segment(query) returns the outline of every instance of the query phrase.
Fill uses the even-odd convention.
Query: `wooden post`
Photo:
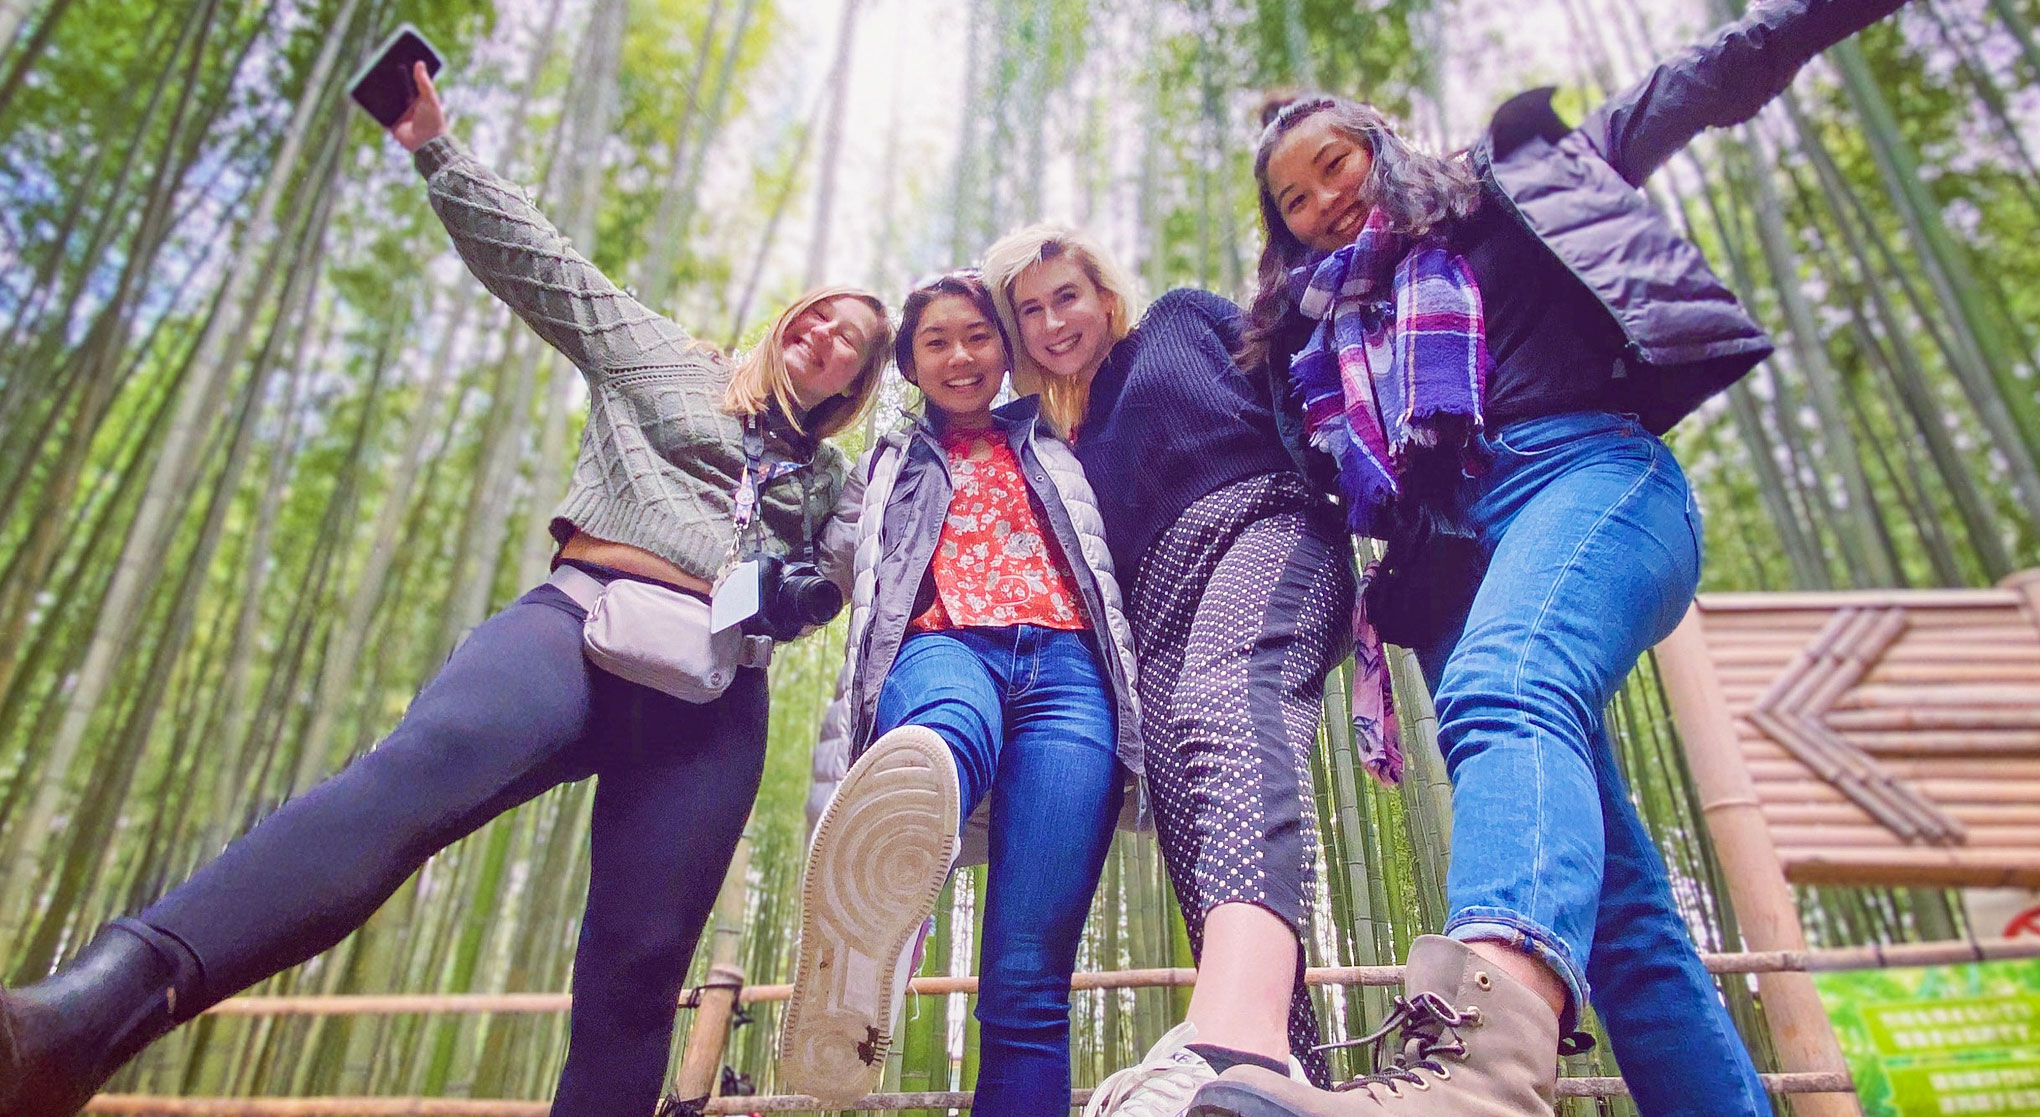
[[[2040,569],[2030,569],[2011,574],[2000,580],[1999,587],[2019,593],[2023,600],[2022,609],[2030,621],[2040,628]]]
[[[1723,692],[1706,646],[1701,611],[1696,602],[1671,636],[1658,646],[1658,665],[1745,944],[1752,950],[1805,950],[1806,942],[1793,898],[1743,758]],[[1802,972],[1759,975],[1758,988],[1782,1070],[1789,1072],[1846,1072],[1846,1062],[1811,978]],[[1813,1094],[1794,1099],[1794,1111],[1804,1117],[1860,1117],[1861,1109],[1854,1094]]]
[[[748,894],[749,837],[747,832],[738,842],[719,895],[714,920],[709,968],[675,1079],[675,1095],[683,1101],[709,1098],[716,1088],[730,1029],[730,1022],[745,980],[740,958]]]

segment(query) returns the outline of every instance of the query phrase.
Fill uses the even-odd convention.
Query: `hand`
[[[418,90],[418,96],[389,130],[394,139],[407,151],[414,152],[425,143],[447,131],[446,116],[424,62],[414,62],[413,76]]]

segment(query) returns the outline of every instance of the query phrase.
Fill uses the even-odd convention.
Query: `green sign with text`
[[[1851,1065],[1866,1117],[2040,1117],[2040,961],[1817,975],[1816,981]]]

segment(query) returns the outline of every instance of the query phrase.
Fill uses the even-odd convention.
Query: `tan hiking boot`
[[[1542,998],[1458,941],[1441,936],[1419,937],[1410,953],[1403,994],[1380,1030],[1354,1043],[1374,1043],[1376,1072],[1327,1093],[1253,1067],[1236,1067],[1196,1093],[1188,1117],[1553,1117],[1559,1043],[1557,1020]],[[1397,1045],[1390,1062],[1381,1060],[1384,1042]]]

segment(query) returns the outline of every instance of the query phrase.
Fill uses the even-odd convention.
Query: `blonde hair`
[[[1036,223],[1005,235],[986,250],[983,265],[984,279],[992,291],[999,316],[1014,346],[1012,380],[1015,394],[1040,393],[1043,413],[1060,435],[1068,437],[1082,417],[1088,401],[1089,383],[1050,374],[1033,359],[1022,337],[1014,308],[1013,289],[1027,268],[1067,254],[1109,300],[1108,329],[1114,344],[1129,334],[1143,307],[1133,276],[1085,232],[1066,226]]]
[[[884,303],[877,296],[852,286],[833,285],[812,289],[792,302],[772,322],[765,336],[750,350],[737,359],[721,405],[727,413],[743,416],[761,413],[774,403],[797,431],[827,439],[851,426],[863,415],[875,397],[883,369],[892,349],[893,332]],[[855,298],[874,309],[879,328],[865,346],[857,377],[847,391],[820,402],[802,417],[785,363],[782,336],[788,324],[817,304],[841,297]]]

